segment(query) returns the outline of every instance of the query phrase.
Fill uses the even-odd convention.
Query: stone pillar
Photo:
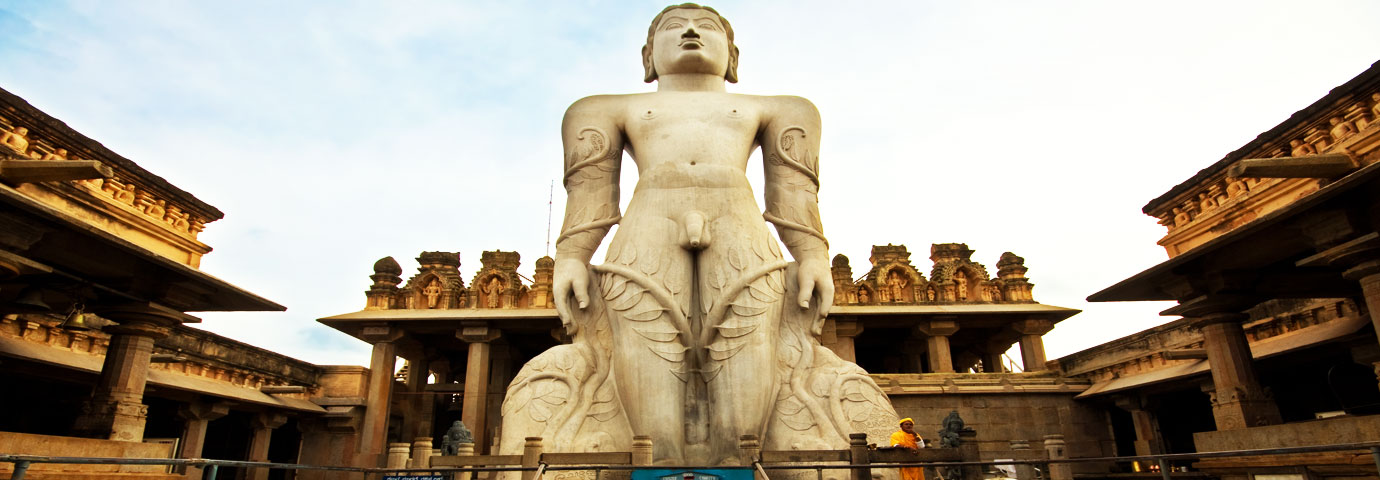
[[[403,412],[403,424],[401,430],[401,439],[430,436],[432,420],[428,403],[431,399],[425,390],[429,373],[429,363],[422,354],[418,353],[408,360],[406,387],[409,394],[402,402],[406,407]]]
[[[652,465],[653,451],[653,445],[651,436],[647,435],[634,435],[631,447],[631,463],[635,466],[648,466]]]
[[[830,330],[825,334],[832,333],[832,341],[826,346],[841,358],[847,361],[856,363],[856,352],[854,339],[864,331],[862,323],[854,319],[845,320],[829,318],[826,322],[826,330]]]
[[[931,320],[923,320],[915,327],[916,331],[926,337],[930,373],[953,373],[954,369],[948,337],[958,331],[959,327],[956,321],[951,319],[933,319]]]
[[[1060,460],[1068,458],[1064,436],[1061,434],[1052,434],[1043,436],[1046,458],[1050,460]],[[1048,474],[1047,478],[1051,480],[1073,480],[1071,464],[1067,463],[1050,463],[1048,466]]]
[[[489,444],[487,419],[488,415],[487,408],[491,354],[491,342],[499,337],[500,331],[481,325],[463,327],[457,330],[456,337],[469,343],[461,414],[462,420],[471,430],[474,436],[476,452],[486,452]]]
[[[1361,287],[1368,314],[1371,318],[1373,327],[1380,337],[1380,259],[1364,261],[1344,272],[1343,276],[1348,279],[1358,281]]]
[[[358,447],[360,467],[379,467],[384,460],[387,437],[387,430],[394,372],[396,367],[396,341],[401,338],[401,331],[386,325],[363,326],[363,337],[374,345],[371,357],[365,411],[360,430]]]
[[[1027,319],[1011,323],[1011,328],[1021,335],[1019,341],[1022,358],[1023,368],[1025,372],[1043,371],[1047,369],[1046,365],[1047,361],[1043,343],[1042,335],[1052,330],[1053,326],[1052,321],[1041,319]]]
[[[265,412],[251,417],[252,436],[247,460],[254,462],[268,462],[268,453],[273,430],[283,425],[288,420],[285,414],[273,412]],[[267,480],[270,469],[265,467],[248,469],[246,479],[251,480]]]
[[[1015,471],[1015,478],[1018,480],[1035,480],[1035,467],[1031,464],[1018,464],[1013,466]],[[1012,451],[1017,452],[1016,459],[1025,460],[1030,458],[1024,453],[1030,450],[1030,443],[1025,440],[1011,440],[1009,444]]]
[[[507,388],[515,374],[514,370],[513,349],[510,345],[493,345],[490,350],[490,362],[489,385],[487,389],[487,397],[484,409],[488,417],[485,424],[488,428],[486,447],[491,454],[496,453],[500,443],[501,433],[498,429],[502,424],[502,406],[506,393]]]
[[[542,441],[542,437],[526,437],[521,460],[521,466],[526,467],[536,467],[539,465],[541,456],[543,451]],[[521,480],[534,480],[536,476],[536,470],[522,471],[521,476]]]
[[[1207,354],[1215,391],[1212,395],[1213,412],[1217,430],[1232,430],[1283,423],[1277,407],[1259,384],[1253,366],[1253,360],[1249,345],[1241,325],[1248,316],[1238,313],[1215,313],[1200,316],[1195,323],[1200,326],[1204,336],[1204,348]]]
[[[426,468],[430,467],[430,458],[432,450],[433,439],[428,436],[424,437],[416,437],[412,445],[411,457],[409,463],[409,468]]]
[[[397,442],[393,443],[389,443],[387,453],[385,467],[389,469],[403,469],[407,468],[410,452],[409,450],[410,444]]]
[[[185,422],[177,458],[189,459],[201,457],[204,445],[206,432],[210,421],[225,416],[229,411],[229,404],[222,402],[192,402],[179,408],[178,414]],[[202,476],[202,468],[188,465],[183,472],[187,480],[200,480]]]
[[[111,337],[100,376],[92,396],[76,420],[74,430],[81,436],[122,441],[141,442],[148,408],[142,403],[154,341],[169,336],[171,326],[193,317],[152,304],[140,305],[99,310],[97,314],[120,323],[103,328]]]
[[[1132,418],[1136,439],[1134,443],[1135,455],[1140,456],[1156,455],[1164,453],[1163,442],[1154,415],[1142,399],[1138,397],[1127,396],[1117,398],[1115,402],[1118,407],[1129,412]]]
[[[457,447],[456,456],[474,456],[474,443],[460,443]],[[458,472],[455,477],[455,480],[471,480],[472,476],[472,472],[465,471],[467,472]]]
[[[991,352],[982,354],[981,359],[984,373],[1001,373],[1006,372],[1002,362],[1002,356],[1004,352],[989,353]]]
[[[866,465],[870,463],[870,448],[868,447],[867,436],[865,433],[849,433],[849,440],[850,463],[854,465]],[[850,470],[850,480],[869,480],[873,479],[870,467],[857,467]]]
[[[761,443],[757,435],[749,434],[745,434],[739,436],[739,449],[741,466],[751,466],[759,459],[761,450]]]

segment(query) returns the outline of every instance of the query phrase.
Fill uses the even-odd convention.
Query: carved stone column
[[[1047,369],[1046,365],[1047,361],[1043,343],[1042,335],[1052,330],[1053,326],[1052,321],[1041,319],[1027,319],[1012,323],[1011,328],[1021,335],[1019,341],[1024,371],[1028,372],[1043,371]]]
[[[373,344],[370,366],[368,391],[366,398],[366,408],[359,437],[358,456],[363,467],[379,467],[384,459],[386,445],[393,373],[396,367],[396,341],[401,338],[402,331],[386,325],[363,326],[363,337]]]
[[[931,373],[953,373],[954,369],[949,342],[949,336],[957,332],[959,328],[956,321],[951,319],[933,319],[931,320],[923,320],[915,328],[917,332],[926,336],[928,357]]]
[[[171,326],[193,317],[150,304],[100,309],[98,314],[120,323],[103,328],[111,337],[99,380],[91,398],[84,406],[75,423],[75,430],[82,436],[122,441],[142,442],[147,408],[142,402],[154,342],[169,335]]]
[[[1215,392],[1211,396],[1214,417],[1218,430],[1232,430],[1281,423],[1281,417],[1277,407],[1257,381],[1249,345],[1241,325],[1248,316],[1238,313],[1216,313],[1199,316],[1195,322],[1202,330],[1204,337],[1204,347],[1210,364]]]
[[[1131,414],[1136,437],[1134,444],[1135,455],[1139,456],[1156,455],[1165,453],[1162,438],[1153,413],[1141,398],[1132,396],[1116,398],[1116,405]]]
[[[833,323],[835,340],[832,344],[827,346],[832,350],[842,359],[851,362],[856,362],[856,352],[854,339],[864,331],[862,323],[854,319],[842,320],[827,319],[827,322]]]
[[[222,402],[193,402],[179,408],[178,414],[185,422],[178,454],[178,458],[200,458],[204,447],[205,437],[209,422],[224,416],[229,413],[229,404]],[[202,476],[202,468],[189,466],[184,471],[185,477],[189,480],[200,480]]]
[[[456,333],[457,338],[469,343],[461,414],[462,420],[471,430],[474,436],[476,452],[487,452],[488,443],[487,406],[491,356],[491,342],[500,337],[500,331],[483,325],[461,327]]]
[[[265,412],[251,417],[251,424],[252,432],[250,446],[247,460],[257,462],[267,462],[269,449],[273,430],[286,423],[287,417],[283,413],[271,412]],[[267,480],[270,468],[250,468],[245,477],[249,480]]]

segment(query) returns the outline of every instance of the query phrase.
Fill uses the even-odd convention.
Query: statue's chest
[[[692,97],[654,101],[638,102],[631,106],[626,113],[625,127],[631,138],[645,140],[691,136],[708,136],[719,141],[742,139],[750,140],[755,138],[760,122],[760,111],[748,102],[699,98]]]

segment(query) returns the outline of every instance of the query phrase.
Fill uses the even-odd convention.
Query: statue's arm
[[[607,97],[589,97],[576,102],[567,111],[562,123],[562,135],[564,154],[564,183],[567,193],[566,209],[560,235],[556,243],[556,268],[553,288],[558,312],[568,322],[568,298],[573,294],[579,309],[588,305],[588,278],[587,267],[592,256],[611,227],[620,221],[619,202],[619,177],[623,144],[621,128],[616,121],[614,102]]]
[[[778,97],[761,135],[765,173],[765,219],[775,225],[779,236],[799,265],[800,296],[797,300],[802,308],[806,308],[812,293],[819,299],[820,315],[826,315],[833,301],[833,286],[829,268],[827,240],[824,235],[818,207],[819,174],[818,163],[821,123],[818,111],[808,100],[796,97]]]

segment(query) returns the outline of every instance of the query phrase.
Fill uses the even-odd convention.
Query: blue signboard
[[[681,469],[637,469],[632,472],[631,480],[754,480],[754,473],[752,468],[743,467],[739,468],[720,468],[687,470]]]

